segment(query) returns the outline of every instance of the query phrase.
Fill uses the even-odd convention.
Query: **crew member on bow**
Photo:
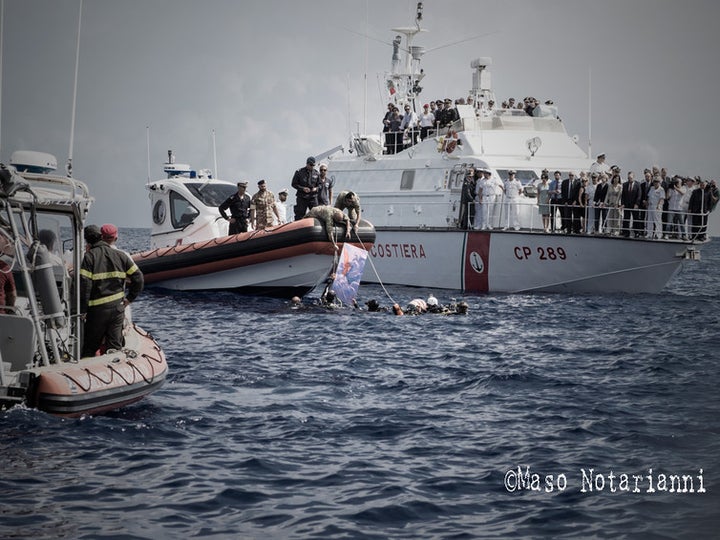
[[[293,177],[291,185],[296,191],[296,204],[294,208],[294,216],[295,220],[302,219],[309,210],[318,205],[319,177],[319,173],[314,168],[316,162],[315,157],[311,156],[306,159],[306,166],[297,170]]]

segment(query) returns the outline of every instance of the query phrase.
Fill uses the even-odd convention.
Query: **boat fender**
[[[65,319],[61,301],[55,278],[52,261],[48,249],[40,241],[35,241],[30,248],[27,256],[33,268],[33,280],[43,311],[46,316],[50,317],[49,322],[56,328],[60,328],[65,326]]]

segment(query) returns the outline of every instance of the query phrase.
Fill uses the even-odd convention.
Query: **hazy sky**
[[[289,186],[293,170],[303,165],[306,157],[348,142],[348,133],[363,124],[365,75],[367,71],[367,131],[379,132],[386,99],[378,76],[390,69],[392,26],[408,26],[414,18],[416,1],[395,0],[84,0],[82,21],[74,156],[74,176],[87,182],[96,200],[89,220],[141,227],[150,226],[149,202],[144,187],[148,177],[146,126],[150,126],[150,178],[160,179],[168,148],[174,150],[178,161],[198,168],[213,168],[212,130],[216,133],[218,177],[233,181],[266,178],[272,192]],[[498,99],[529,96],[554,100],[570,134],[577,134],[585,150],[588,138],[588,80],[592,72],[592,153],[607,152],[609,163],[636,170],[658,163],[673,173],[718,177],[717,157],[720,125],[718,54],[720,50],[720,2],[709,0],[518,0],[514,1],[424,0],[424,26],[431,31],[416,38],[416,44],[427,47],[423,99],[466,96],[471,86],[471,59],[491,55],[493,85]],[[7,161],[14,150],[37,150],[55,154],[62,169],[68,156],[79,0],[4,0],[1,160]]]

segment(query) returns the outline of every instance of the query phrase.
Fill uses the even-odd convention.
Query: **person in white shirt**
[[[288,189],[282,189],[278,194],[278,200],[274,202],[277,216],[274,225],[279,225],[287,223],[287,207]]]
[[[411,146],[417,143],[417,139],[418,133],[417,129],[418,125],[418,117],[416,113],[412,111],[409,105],[405,105],[404,109],[405,113],[400,125],[400,130],[409,137]]]
[[[606,155],[603,153],[597,156],[597,160],[591,164],[590,169],[590,173],[598,173],[596,174],[604,173],[609,175],[610,171],[610,167],[605,163]]]
[[[423,107],[423,112],[419,116],[420,135],[420,139],[423,140],[428,137],[428,132],[433,129],[435,122],[435,117],[433,113],[429,110],[429,104],[425,104]]]
[[[682,230],[682,238],[685,240],[689,239],[690,235],[690,216],[688,215],[689,211],[689,203],[692,193],[697,187],[693,178],[689,177],[685,181],[685,192],[680,201],[680,207],[682,214],[682,221],[683,225]]]
[[[504,230],[511,227],[516,231],[520,229],[519,212],[519,199],[522,192],[522,185],[516,177],[516,171],[510,170],[508,173],[509,177],[505,184],[506,218]]]
[[[667,192],[669,219],[668,233],[674,238],[682,237],[684,233],[684,215],[681,206],[681,202],[686,190],[678,177],[674,177],[670,182]]]
[[[658,239],[663,236],[662,221],[662,213],[665,196],[665,190],[662,188],[660,175],[658,175],[653,178],[652,186],[649,190],[647,196],[647,207],[648,237]]]

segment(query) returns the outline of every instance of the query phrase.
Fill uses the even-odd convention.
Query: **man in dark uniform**
[[[82,357],[94,356],[104,340],[104,347],[106,351],[110,349],[121,350],[124,344],[123,334],[124,308],[133,301],[143,289],[144,282],[142,273],[129,255],[102,240],[101,230],[95,225],[88,225],[84,231],[85,240],[89,245],[89,250],[85,253],[80,270],[81,285],[80,294],[80,311],[85,316],[84,337],[82,349]],[[125,280],[130,279],[129,291],[125,294]]]
[[[560,192],[561,208],[560,206],[561,220],[561,226],[562,232],[569,233],[572,231],[572,210],[571,206],[573,201],[572,197],[572,193],[574,181],[574,173],[570,172],[567,179],[562,180],[561,185]]]
[[[475,169],[471,167],[468,170],[463,182],[461,190],[460,209],[458,227],[462,229],[468,229],[474,222],[474,205],[476,186]]]
[[[218,208],[220,213],[223,218],[229,221],[229,236],[243,232],[247,232],[248,228],[248,215],[251,202],[251,198],[246,192],[247,182],[237,182],[238,191],[226,199]],[[225,213],[229,208],[230,216]]]
[[[294,216],[295,220],[302,219],[309,210],[318,205],[318,195],[320,179],[319,174],[314,168],[316,162],[315,157],[311,156],[306,159],[306,166],[297,170],[293,177],[291,185],[296,191],[296,204],[294,208]]]

